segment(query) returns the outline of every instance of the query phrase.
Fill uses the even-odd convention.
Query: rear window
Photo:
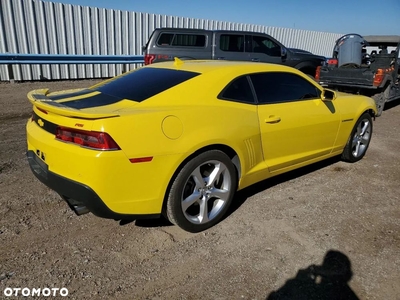
[[[139,102],[143,101],[170,88],[180,84],[200,74],[198,73],[179,70],[164,69],[156,68],[142,68],[122,76],[96,89],[96,90],[108,95],[120,98],[127,99]]]
[[[206,41],[206,37],[205,35],[195,34],[182,34],[166,33],[162,33],[159,37],[157,43],[158,46],[176,46],[197,47],[205,47]]]

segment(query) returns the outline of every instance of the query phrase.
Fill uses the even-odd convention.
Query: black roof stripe
[[[100,93],[91,97],[89,97],[72,101],[63,102],[62,105],[65,106],[77,109],[82,109],[95,107],[113,104],[123,100],[123,98]]]

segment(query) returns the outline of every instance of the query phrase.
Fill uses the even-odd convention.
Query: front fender
[[[366,96],[357,95],[353,95],[343,96],[343,93],[339,93],[339,96],[334,100],[339,108],[341,120],[340,128],[336,143],[337,148],[340,149],[344,148],[345,145],[351,133],[351,132],[360,116],[367,111],[372,111],[375,116],[377,112],[375,101],[371,98]]]

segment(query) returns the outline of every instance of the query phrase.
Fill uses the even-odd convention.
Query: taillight
[[[373,85],[376,86],[380,86],[384,78],[385,74],[385,73],[383,69],[377,69],[377,70],[374,76]]]
[[[315,79],[317,81],[321,80],[320,79],[321,66],[319,66],[316,68]]]
[[[112,139],[110,135],[104,132],[89,131],[79,130],[71,128],[61,127],[57,127],[56,132],[56,139],[66,142],[73,143],[79,145],[83,147],[102,150],[120,150],[120,148],[116,142]]]
[[[328,59],[327,64],[330,65],[337,65],[338,64],[338,60],[336,59]]]
[[[155,55],[151,54],[146,54],[144,57],[144,61],[145,65],[147,65],[152,64],[155,58]]]

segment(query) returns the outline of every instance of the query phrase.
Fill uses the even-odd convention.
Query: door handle
[[[273,116],[269,116],[266,120],[265,118],[265,123],[273,124],[278,123],[281,121],[281,118],[278,116],[271,115]]]
[[[258,58],[252,58],[251,61],[256,62],[260,62],[260,59]]]
[[[225,60],[225,57],[217,57],[218,60]]]

